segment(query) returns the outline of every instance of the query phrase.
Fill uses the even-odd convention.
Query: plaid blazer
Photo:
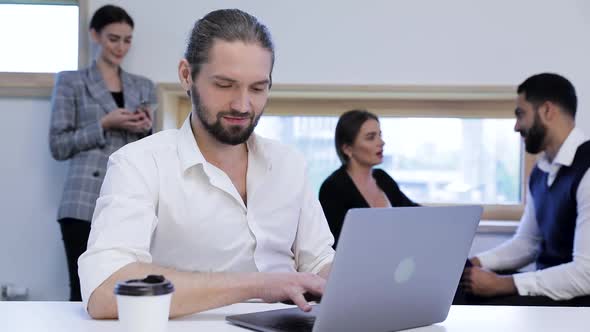
[[[103,130],[99,121],[105,114],[117,108],[116,103],[105,83],[97,66],[94,62],[90,67],[82,70],[57,73],[51,103],[52,110],[49,134],[49,143],[52,156],[57,160],[70,160],[69,168],[57,216],[58,220],[64,218],[74,218],[91,222],[95,206],[106,170],[109,155],[126,144],[138,140],[150,133],[140,134],[119,130]],[[122,81],[125,109],[134,110],[143,102],[156,103],[157,99],[154,84],[149,79],[120,70],[120,76]]]

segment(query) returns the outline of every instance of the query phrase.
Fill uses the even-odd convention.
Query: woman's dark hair
[[[344,165],[348,163],[349,157],[343,152],[343,145],[352,145],[354,142],[362,126],[366,121],[371,119],[379,121],[378,117],[376,115],[365,110],[350,110],[341,115],[338,121],[335,132],[335,146],[338,157]]]
[[[89,27],[90,29],[94,29],[99,34],[103,28],[108,25],[114,23],[127,23],[132,29],[134,26],[133,20],[126,11],[122,8],[117,6],[111,5],[106,5],[99,8],[94,14],[91,19]]]

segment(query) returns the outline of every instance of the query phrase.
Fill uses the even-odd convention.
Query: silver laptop
[[[311,312],[305,313],[297,308],[284,309],[231,316],[225,317],[231,323],[257,331],[314,331],[394,331],[433,324],[446,320],[483,208],[476,206],[455,206],[451,207],[418,207],[350,209],[346,215],[333,265],[321,303],[314,306]]]

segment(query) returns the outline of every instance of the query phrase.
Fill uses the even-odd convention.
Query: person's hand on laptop
[[[311,302],[320,303],[321,301],[322,296],[314,295],[310,293],[304,293],[303,295],[305,299],[308,303]],[[291,300],[283,300],[285,301],[280,301],[281,303],[289,305],[295,305],[295,303]]]
[[[506,276],[500,275],[488,270],[475,266],[471,267],[465,268],[461,279],[461,287],[467,292],[475,295],[487,297],[494,296],[515,294],[517,291],[513,279],[511,275]]]
[[[296,305],[304,312],[309,312],[311,307],[308,301],[315,300],[311,297],[321,297],[326,283],[325,279],[315,274],[309,273],[262,273],[262,280],[260,292],[260,298],[267,303],[284,302],[292,301]]]
[[[473,256],[475,257],[469,258],[469,262],[472,263],[470,264],[476,267],[482,267],[481,263],[478,257],[477,256]]]

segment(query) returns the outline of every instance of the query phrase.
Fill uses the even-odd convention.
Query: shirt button
[[[95,177],[99,177],[100,176],[100,172],[99,171],[95,171],[92,175]]]

